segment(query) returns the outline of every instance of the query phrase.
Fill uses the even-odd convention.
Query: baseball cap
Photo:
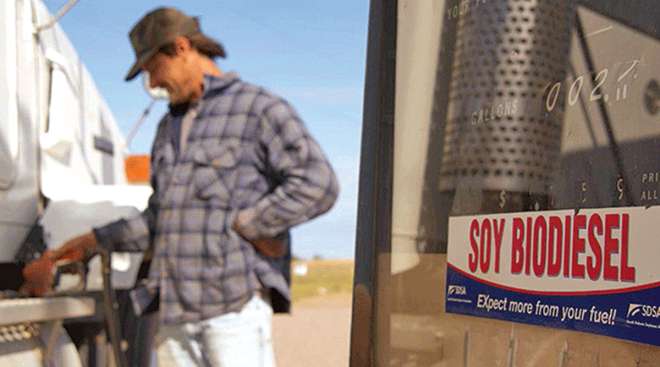
[[[169,7],[163,7],[152,10],[142,17],[134,26],[129,34],[131,44],[135,53],[136,59],[126,76],[124,80],[129,81],[135,78],[141,71],[144,64],[164,46],[172,42],[179,36],[189,36],[198,35],[202,37],[207,38],[201,31],[198,18],[189,16],[185,14],[177,9]],[[211,41],[216,43],[220,46],[221,52],[220,57],[226,57],[223,47],[216,41],[209,39]]]

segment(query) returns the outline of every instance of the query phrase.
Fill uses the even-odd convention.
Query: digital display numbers
[[[574,79],[568,88],[567,101],[569,106],[574,106],[580,98],[585,87],[585,79],[594,85],[587,91],[589,95],[588,101],[595,102],[602,99],[606,103],[625,101],[628,97],[631,83],[638,78],[637,70],[641,64],[641,60],[637,59],[624,63],[628,65],[626,69],[611,83],[612,74],[608,68],[598,71],[592,79],[592,75],[581,75]],[[561,90],[567,83],[559,81],[551,85],[549,83],[544,90],[544,95],[546,95],[545,106],[548,112],[553,111],[557,105],[558,100],[561,94]],[[604,87],[609,85],[609,89]]]

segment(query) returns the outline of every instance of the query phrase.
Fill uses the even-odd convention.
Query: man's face
[[[178,52],[175,56],[170,56],[161,52],[157,52],[150,60],[145,63],[143,70],[149,73],[150,88],[162,88],[168,91],[170,102],[174,104],[189,102],[192,95],[190,75],[187,71],[188,65],[184,54]]]

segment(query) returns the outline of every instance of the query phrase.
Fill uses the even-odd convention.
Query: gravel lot
[[[348,366],[349,356],[351,301],[351,295],[327,295],[303,300],[293,304],[293,312],[289,315],[276,315],[273,320],[273,328],[274,344],[278,367],[341,367]]]

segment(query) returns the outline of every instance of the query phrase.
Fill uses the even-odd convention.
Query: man
[[[287,237],[288,229],[330,210],[338,194],[338,185],[330,164],[293,109],[282,99],[258,87],[242,81],[235,75],[223,73],[213,61],[213,57],[226,57],[222,45],[201,33],[198,20],[171,8],[159,8],[145,15],[129,34],[137,59],[125,79],[130,81],[142,71],[148,73],[151,87],[168,90],[170,109],[158,126],[151,157],[153,193],[147,209],[137,218],[117,221],[72,240],[26,267],[24,290],[36,294],[47,292],[52,283],[50,268],[55,261],[64,258],[81,260],[98,251],[153,251],[149,280],[132,295],[138,313],[158,301],[161,325],[157,339],[159,366],[274,366],[270,327],[272,312],[270,298],[289,300],[289,290],[282,273],[275,268],[271,259],[282,254],[281,238]]]

